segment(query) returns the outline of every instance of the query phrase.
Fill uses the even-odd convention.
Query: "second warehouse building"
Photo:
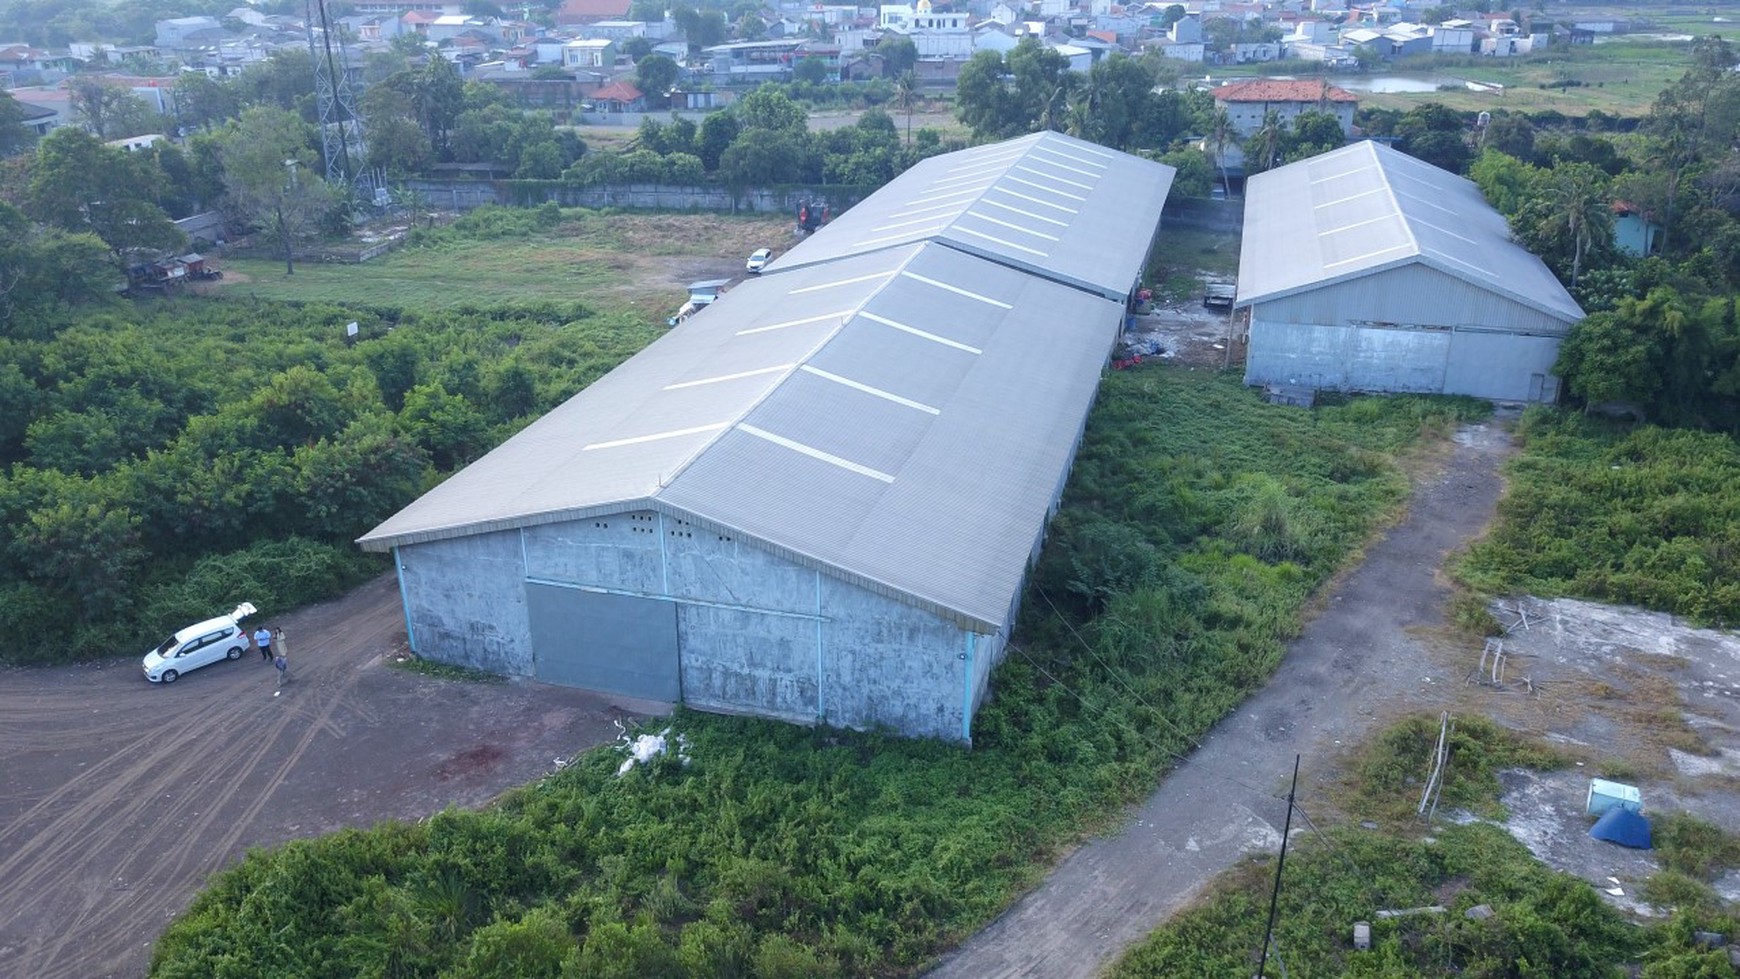
[[[1026,576],[1060,496],[1105,364],[1157,232],[1172,169],[1051,132],[925,160],[676,329],[360,539],[364,548],[394,551],[412,649],[438,661],[705,709],[969,741],[992,666],[1002,657]]]

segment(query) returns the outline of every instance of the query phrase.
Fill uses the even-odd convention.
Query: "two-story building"
[[[1305,112],[1321,112],[1335,117],[1345,135],[1351,133],[1357,101],[1356,96],[1323,80],[1290,80],[1260,78],[1232,82],[1214,89],[1212,93],[1218,108],[1225,108],[1235,134],[1242,140],[1258,132],[1271,112],[1282,122],[1289,124]],[[1243,174],[1244,154],[1235,142],[1218,148],[1217,166],[1229,172]],[[1217,148],[1205,142],[1204,149],[1211,153],[1217,152]]]

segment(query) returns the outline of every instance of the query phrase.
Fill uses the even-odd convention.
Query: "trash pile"
[[[620,743],[628,754],[616,772],[617,777],[622,777],[637,765],[645,765],[666,754],[674,754],[683,766],[688,765],[691,759],[687,752],[687,741],[683,734],[672,735],[668,727],[656,734],[643,734],[631,738],[625,731],[621,737]]]

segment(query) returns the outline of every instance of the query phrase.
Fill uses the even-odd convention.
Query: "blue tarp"
[[[1606,811],[1588,832],[1592,837],[1632,848],[1645,849],[1652,848],[1651,826],[1648,820],[1639,813],[1621,806],[1614,806]]]

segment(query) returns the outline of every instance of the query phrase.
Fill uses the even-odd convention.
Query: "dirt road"
[[[555,760],[615,737],[614,719],[631,716],[601,697],[559,687],[443,681],[390,668],[385,658],[405,645],[396,583],[387,576],[337,601],[267,622],[285,627],[294,678],[276,697],[274,670],[254,653],[190,673],[171,686],[148,684],[134,656],[95,665],[0,673],[0,976],[36,979],[91,979],[144,974],[152,942],[208,876],[250,848],[394,818],[417,818],[449,805],[474,806],[552,770]],[[142,654],[154,637],[127,637]]]
[[[1295,753],[1304,755],[1300,799],[1305,812],[1313,812],[1313,775],[1339,748],[1369,734],[1377,717],[1402,705],[1424,708],[1462,686],[1461,675],[1448,676],[1409,629],[1438,623],[1448,590],[1436,574],[1446,555],[1479,532],[1493,516],[1502,485],[1496,470],[1511,448],[1507,434],[1495,424],[1464,427],[1447,459],[1416,479],[1407,518],[1368,550],[1364,563],[1337,586],[1324,610],[1306,627],[1267,686],[1216,727],[1192,756],[1171,774],[1117,835],[1093,841],[1068,857],[1047,880],[930,972],[931,979],[1052,979],[1091,976],[1191,900],[1206,882],[1253,850],[1276,847],[1286,809],[1286,791]]]

